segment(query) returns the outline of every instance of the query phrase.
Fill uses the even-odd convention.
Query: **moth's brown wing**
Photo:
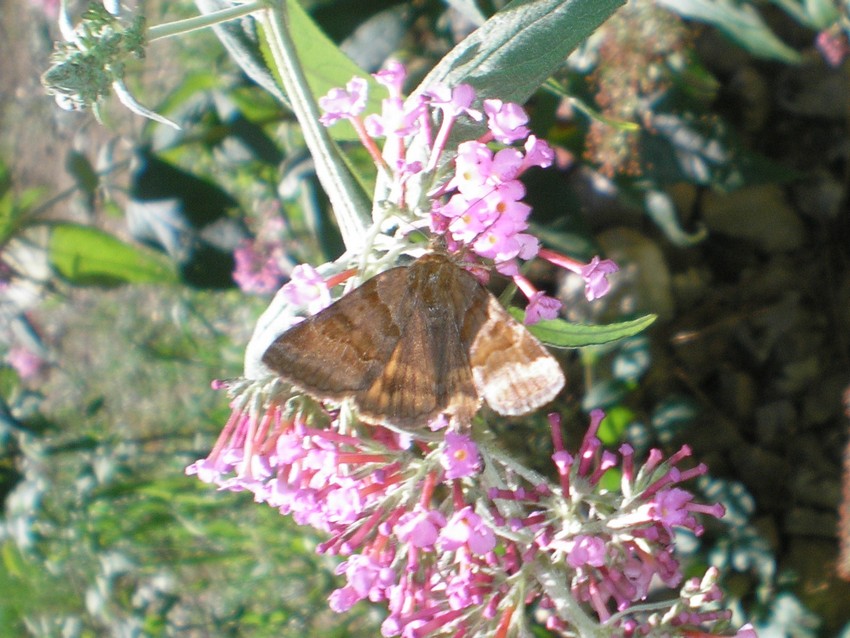
[[[480,404],[474,385],[470,368],[457,336],[452,338],[450,327],[441,325],[437,331],[422,313],[413,313],[407,323],[406,329],[383,370],[368,389],[355,395],[355,401],[362,416],[368,421],[382,422],[402,427],[423,426],[443,412],[468,422]]]
[[[475,288],[468,289],[469,278],[479,290],[477,282],[447,259],[438,255],[429,255],[414,263],[409,269],[407,294],[400,308],[406,316],[403,331],[383,370],[370,387],[354,397],[362,416],[369,420],[380,421],[403,427],[422,425],[443,413],[467,423],[480,406],[469,363],[467,350],[460,335],[463,314]]]
[[[380,374],[396,347],[403,328],[404,316],[398,307],[407,287],[407,267],[389,269],[370,279],[328,307],[291,328],[276,339],[263,355],[263,362],[285,380],[319,399],[340,400],[370,387]]]
[[[563,387],[565,379],[559,363],[529,331],[506,311],[492,294],[484,290],[487,295],[486,317],[472,337],[469,354],[475,386],[479,394],[490,407],[500,414],[512,416],[529,413],[552,400]],[[482,321],[470,315],[466,321]]]

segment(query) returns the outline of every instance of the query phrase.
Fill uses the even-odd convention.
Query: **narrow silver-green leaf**
[[[288,98],[281,89],[265,62],[261,53],[258,37],[252,28],[253,23],[240,20],[220,23],[213,26],[214,31],[231,56],[248,76],[267,91],[274,96],[285,106],[289,106]],[[208,14],[229,9],[230,5],[223,0],[195,0],[196,4],[203,14]]]
[[[298,30],[298,22],[292,23],[292,15],[300,15],[297,3],[290,0],[280,0],[278,6],[261,14],[263,29],[272,63],[283,85],[302,130],[305,142],[314,160],[318,177],[329,198],[347,250],[356,251],[362,247],[363,238],[371,220],[370,215],[371,203],[362,188],[361,183],[351,172],[327,130],[319,121],[319,109],[298,56],[294,41],[294,32]]]
[[[495,97],[506,101],[525,102],[550,75],[562,66],[567,56],[602,24],[626,0],[514,0],[455,47],[428,75],[420,86],[420,91],[439,84],[454,86],[463,82],[472,85],[480,97]]]
[[[800,54],[780,40],[771,30],[753,6],[748,4],[734,3],[729,0],[657,0],[657,4],[685,18],[700,21],[713,25],[744,49],[758,56],[793,64],[801,62]]]
[[[529,331],[544,343],[556,347],[572,348],[603,344],[635,335],[643,331],[656,320],[657,316],[653,314],[628,321],[604,325],[596,325],[574,324],[562,319],[542,320],[535,324],[528,326]],[[511,314],[521,322],[524,318],[524,311],[514,308],[510,308]]]

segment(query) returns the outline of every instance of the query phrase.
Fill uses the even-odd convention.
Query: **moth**
[[[405,428],[421,426],[442,414],[461,423],[469,423],[483,401],[501,415],[523,415],[553,400],[566,381],[558,362],[522,324],[515,320],[474,276],[442,253],[429,253],[406,266],[392,268],[373,277],[326,308],[284,332],[271,344],[262,357],[263,362],[283,379],[319,400],[352,399],[363,421]]]

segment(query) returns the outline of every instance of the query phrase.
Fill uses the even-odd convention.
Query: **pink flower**
[[[295,267],[292,272],[290,280],[282,288],[283,295],[291,304],[299,306],[306,306],[312,315],[331,304],[331,299],[325,280],[310,264],[303,264]]]
[[[376,114],[367,116],[364,123],[367,133],[373,137],[402,138],[416,133],[419,129],[421,115],[424,111],[424,102],[420,99],[413,98],[403,102],[402,98],[390,97],[382,101],[382,111],[380,115]]]
[[[507,182],[512,180],[516,180],[523,168],[524,160],[524,156],[518,149],[508,147],[497,151],[493,157],[492,170],[488,177],[499,182]],[[523,192],[521,198],[525,193],[525,188],[518,180],[513,182],[521,186]]]
[[[12,346],[6,356],[6,361],[16,372],[22,380],[34,379],[45,368],[45,361],[37,354],[23,346]]]
[[[498,99],[485,99],[484,104],[484,111],[488,118],[488,127],[497,141],[506,144],[510,144],[518,140],[524,139],[528,136],[530,131],[525,125],[528,121],[528,116],[521,106],[512,102],[506,103]]]
[[[547,296],[543,291],[536,291],[530,299],[526,308],[525,321],[525,325],[532,325],[543,319],[553,319],[557,317],[563,303],[557,299]]]
[[[275,251],[275,246],[263,246],[245,239],[234,251],[234,270],[232,275],[233,279],[243,292],[257,294],[271,294],[279,288],[283,275],[277,260],[273,255]]]
[[[385,68],[373,74],[373,77],[381,84],[387,87],[393,96],[401,96],[404,84],[407,74],[405,66],[396,60],[392,60],[387,63]]]
[[[653,519],[658,521],[668,528],[675,526],[693,527],[687,523],[693,520],[687,508],[693,498],[693,494],[678,488],[673,488],[660,491],[656,494],[650,509],[650,514]]]
[[[305,444],[303,433],[296,430],[290,430],[279,435],[277,439],[275,449],[278,462],[284,464],[290,465],[306,457],[308,451]]]
[[[601,567],[605,565],[606,546],[605,542],[600,537],[584,535],[578,535],[573,539],[574,543],[567,557],[568,564],[576,568],[588,565],[594,567]]]
[[[358,602],[363,599],[353,587],[347,586],[334,590],[331,594],[328,599],[330,609],[337,613],[343,613],[349,610]]]
[[[440,211],[442,215],[450,220],[447,229],[454,240],[465,243],[473,241],[492,225],[497,216],[497,212],[492,209],[484,199],[470,200],[461,194],[455,194]]]
[[[440,529],[446,525],[445,517],[438,510],[426,510],[418,505],[413,511],[403,514],[395,525],[394,532],[402,542],[409,542],[412,546],[423,549],[432,548],[437,540]]]
[[[610,290],[611,284],[607,279],[608,275],[618,271],[618,265],[610,259],[600,260],[599,256],[594,256],[589,263],[584,264],[575,259],[548,249],[541,249],[538,254],[543,258],[558,266],[580,275],[585,281],[585,295],[589,302],[606,295]]]
[[[475,585],[475,573],[471,570],[465,570],[461,572],[453,574],[449,579],[446,586],[446,593],[448,597],[449,607],[453,610],[464,609],[473,605],[481,604],[483,597],[481,593]]]
[[[510,260],[518,256],[521,250],[522,245],[518,238],[515,225],[508,215],[499,218],[480,234],[473,244],[473,250],[482,257],[492,259],[497,262],[502,262]],[[512,207],[528,207],[520,202],[512,203]]]
[[[353,481],[341,478],[337,487],[329,492],[326,498],[325,512],[329,520],[336,524],[348,525],[359,519],[365,504],[360,492],[360,485]]]
[[[329,600],[332,609],[340,613],[348,610],[358,601],[368,598],[374,602],[386,599],[385,591],[394,584],[394,572],[389,568],[382,565],[374,560],[370,555],[355,554],[339,565],[336,570],[336,574],[345,574],[347,581],[346,586],[333,592]]]
[[[469,436],[447,431],[445,438],[445,445],[440,460],[445,470],[446,479],[454,479],[472,476],[480,470],[480,460],[477,446]]]
[[[815,42],[817,48],[827,63],[835,69],[840,65],[850,52],[850,46],[848,43],[847,35],[838,27],[823,30],[817,34]]]
[[[571,468],[574,462],[574,456],[565,450],[560,450],[552,454],[551,458],[557,469],[560,474],[565,475]]]
[[[481,118],[481,112],[470,108],[476,96],[473,87],[467,84],[459,84],[452,89],[443,86],[434,88],[425,93],[431,106],[443,112],[444,120],[454,120],[463,113],[478,122]]]
[[[518,233],[515,237],[520,246],[518,257],[523,260],[530,260],[537,256],[540,246],[539,240],[533,235],[525,233]]]
[[[358,77],[354,77],[347,84],[345,89],[335,87],[318,100],[318,104],[325,112],[319,119],[322,124],[329,126],[339,120],[355,117],[365,109],[368,85],[365,79]]]
[[[487,183],[487,178],[490,174],[493,155],[487,146],[476,141],[462,142],[458,147],[457,155],[455,159],[455,173],[448,185],[449,188],[455,188],[466,196],[475,196],[489,191],[490,187]]]
[[[505,223],[510,223],[515,232],[524,231],[528,226],[528,221],[531,211],[531,207],[521,200],[525,195],[525,188],[521,181],[514,180],[497,184],[485,198],[489,207],[495,211]]]
[[[479,121],[482,117],[480,112],[470,108],[475,98],[475,91],[470,85],[462,84],[450,89],[446,87],[438,87],[427,92],[425,96],[430,106],[442,112],[442,119],[439,130],[432,145],[430,157],[427,166],[428,171],[435,168],[449,137],[452,128],[457,118],[463,114],[475,121]]]
[[[467,506],[454,514],[440,532],[439,541],[439,548],[444,551],[453,551],[463,546],[467,546],[474,555],[483,555],[493,550],[496,543],[495,536],[491,528],[484,523],[483,519],[474,512],[471,507]]]
[[[186,467],[185,472],[187,476],[197,476],[202,482],[215,484],[219,483],[222,475],[230,472],[234,469],[232,465],[209,459],[201,459]]]
[[[544,168],[551,165],[555,155],[553,150],[545,140],[542,140],[533,135],[529,135],[525,145],[526,154],[524,160],[523,170],[528,167],[532,166],[536,166]]]
[[[588,301],[592,301],[605,295],[609,292],[611,285],[606,276],[619,270],[619,268],[616,263],[609,259],[600,260],[598,256],[594,256],[589,264],[583,267],[580,273],[586,282],[585,295]]]
[[[473,249],[479,256],[499,262],[506,262],[512,260],[519,253],[519,246],[512,234],[504,232],[495,223],[485,231],[480,234],[473,244]]]

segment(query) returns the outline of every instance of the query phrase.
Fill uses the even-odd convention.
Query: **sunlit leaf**
[[[525,102],[555,70],[559,69],[568,55],[600,26],[616,9],[626,3],[622,0],[514,0],[449,52],[424,80],[421,87],[425,89],[441,84],[452,86],[465,82],[471,84],[481,96]]]
[[[607,343],[640,333],[655,321],[657,315],[647,315],[636,319],[618,323],[603,325],[596,325],[574,324],[562,319],[543,320],[527,327],[534,335],[546,344],[557,347],[574,348]],[[521,322],[524,318],[524,311],[512,308],[511,313]]]
[[[624,406],[615,406],[606,411],[605,417],[601,423],[597,434],[598,438],[607,446],[615,445],[621,441],[628,426],[633,422],[635,415],[632,410]]]
[[[298,53],[299,61],[314,97],[318,98],[326,94],[332,88],[343,87],[355,76],[366,79],[368,86],[367,106],[363,114],[379,112],[382,99],[387,96],[387,91],[346,55],[338,47],[316,24],[296,0],[288,0],[287,7],[291,35]],[[347,121],[341,121],[328,128],[329,134],[338,141],[359,139],[353,128]],[[270,68],[275,69],[272,57],[266,51],[266,61]]]
[[[5,190],[0,187],[3,192],[0,195],[0,245],[5,244],[10,238],[23,229],[26,224],[28,216],[37,202],[42,198],[42,189],[27,189],[20,193],[15,193],[12,189]]]
[[[132,246],[99,229],[72,224],[60,224],[52,228],[48,248],[51,264],[60,276],[72,283],[80,285],[115,285],[123,283],[171,283],[177,280],[173,269],[166,258],[148,250]]]

